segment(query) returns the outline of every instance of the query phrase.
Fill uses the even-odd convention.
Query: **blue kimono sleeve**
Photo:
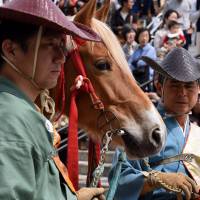
[[[150,46],[147,52],[146,50],[145,53],[144,52],[142,56],[146,56],[154,60],[156,60],[157,59],[156,52],[154,47]],[[147,65],[147,63],[142,60],[140,60],[137,62],[137,66],[140,67],[142,67]]]
[[[144,184],[144,177],[142,173],[141,174],[142,169],[140,161],[129,161],[127,160],[123,162],[121,172],[119,179],[117,188],[114,199],[117,200],[137,200],[140,196],[140,194]],[[120,155],[120,150],[116,150],[113,160],[113,166],[111,170],[108,178],[110,183],[110,181],[113,175],[118,159],[119,153]]]

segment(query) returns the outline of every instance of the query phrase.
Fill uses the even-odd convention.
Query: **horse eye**
[[[111,69],[111,65],[108,61],[104,60],[100,60],[96,62],[95,65],[96,68],[103,71],[104,70],[110,70]]]

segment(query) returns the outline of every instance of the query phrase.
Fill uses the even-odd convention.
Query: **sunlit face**
[[[199,87],[197,81],[190,82],[186,83],[178,81],[171,79],[167,79],[162,87],[163,101],[166,111],[170,112],[168,113],[178,114],[182,114],[189,113],[193,107],[194,107],[197,102]]]
[[[63,48],[65,41],[64,36],[61,34],[54,34],[56,35],[51,35],[42,37],[39,48],[38,53],[36,69],[35,73],[34,80],[39,87],[43,89],[49,89],[56,86],[58,77],[59,77],[61,69],[61,65],[64,63],[65,59]],[[18,66],[21,70],[23,72],[27,75],[32,76],[33,64],[33,63],[35,52],[35,51],[36,36],[32,37],[27,41],[28,47],[27,52],[21,51],[18,56],[16,66]]]
[[[180,30],[180,25],[175,25],[171,27],[170,30],[171,33],[174,34],[178,33]]]
[[[167,19],[165,19],[167,25],[169,22],[170,21],[177,21],[178,17],[178,16],[176,12],[172,12]]]
[[[127,39],[127,43],[130,44],[131,44],[135,41],[135,37],[136,33],[134,31],[130,31],[132,32],[127,33],[126,37]]]
[[[140,46],[142,46],[142,47],[146,45],[149,41],[150,37],[149,39],[149,35],[148,31],[143,31],[145,32],[140,33],[139,38],[138,38]]]
[[[176,21],[178,18],[178,16],[176,12],[173,12],[169,15],[168,20],[172,20]]]

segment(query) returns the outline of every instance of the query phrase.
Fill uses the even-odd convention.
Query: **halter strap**
[[[72,181],[74,185],[75,189],[78,189],[78,138],[77,134],[78,122],[78,111],[76,103],[76,98],[79,94],[80,90],[89,94],[93,103],[95,109],[104,109],[102,102],[99,99],[95,93],[95,91],[91,83],[87,77],[83,63],[79,52],[78,51],[78,47],[71,37],[71,41],[68,41],[68,46],[70,47],[71,51],[69,54],[71,58],[76,70],[78,75],[76,79],[74,84],[71,89],[71,96],[70,105],[69,118],[68,139],[67,164],[70,178]],[[97,165],[99,160],[100,154],[100,148],[99,144],[96,144],[96,148],[94,148],[96,152],[96,156],[94,157],[92,161],[94,165],[94,169]],[[91,149],[89,149],[89,155],[91,155]],[[90,162],[88,166],[91,166]],[[88,171],[93,171],[93,169]],[[96,151],[98,148],[98,152]]]

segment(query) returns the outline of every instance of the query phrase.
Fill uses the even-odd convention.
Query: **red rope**
[[[73,90],[71,94],[70,110],[69,119],[68,138],[67,158],[67,166],[70,179],[71,180],[73,184],[75,189],[78,190],[78,170],[79,172],[78,165],[78,136],[77,132],[78,128],[78,112],[76,103],[76,99],[78,92],[77,90]]]
[[[91,83],[87,77],[86,74],[84,66],[82,60],[78,51],[78,49],[74,49],[70,54],[71,58],[78,73],[79,74],[83,76],[83,83],[80,88],[81,89],[77,88],[77,84],[80,78],[80,76],[77,77],[73,86],[72,85],[72,90],[70,108],[69,119],[68,140],[68,152],[67,157],[68,161],[67,164],[70,178],[76,190],[78,189],[78,137],[77,133],[78,127],[77,122],[78,124],[78,112],[76,104],[76,98],[80,90],[89,93],[94,106],[97,109],[103,109],[103,105],[95,93],[94,89]],[[91,178],[92,174],[93,170],[92,169],[96,168],[98,161],[99,163],[100,152],[100,148],[99,144],[94,144],[91,140],[90,142],[89,153],[91,159],[89,159],[88,167],[89,169],[88,174]],[[90,146],[97,146],[94,148]],[[96,158],[92,157],[95,155]]]

